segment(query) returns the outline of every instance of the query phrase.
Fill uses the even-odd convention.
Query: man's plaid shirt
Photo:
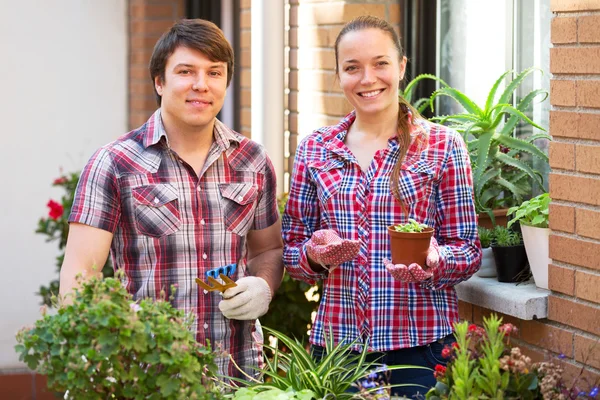
[[[82,172],[69,221],[88,225],[114,233],[111,251],[114,268],[125,272],[124,284],[135,299],[146,297],[158,298],[163,290],[169,297],[171,285],[177,285],[173,305],[197,316],[194,325],[197,340],[202,344],[209,338],[213,348],[221,348],[232,354],[239,366],[247,372],[255,373],[247,367],[258,364],[260,349],[256,342],[255,321],[238,321],[225,319],[217,306],[221,298],[218,292],[205,292],[195,282],[196,277],[204,278],[207,270],[237,262],[237,272],[233,279],[238,279],[246,275],[246,235],[248,231],[267,228],[277,221],[276,181],[273,167],[262,146],[233,131],[217,120],[214,129],[214,141],[200,176],[168,146],[168,140],[159,109],[144,125],[101,148],[94,154]],[[220,371],[230,376],[241,375],[225,356],[218,360]]]
[[[324,336],[331,329],[335,342],[358,339],[362,343],[368,339],[370,348],[381,352],[427,344],[452,333],[452,324],[458,320],[458,300],[453,286],[471,276],[480,267],[481,251],[477,230],[477,217],[473,201],[471,169],[465,143],[456,131],[419,119],[411,132],[411,144],[401,168],[399,188],[410,217],[435,228],[435,236],[440,245],[441,261],[439,271],[429,282],[418,284],[406,284],[395,280],[384,267],[383,258],[391,258],[387,226],[406,222],[406,217],[390,192],[389,178],[399,155],[399,144],[395,137],[389,139],[387,148],[378,151],[368,169],[364,172],[344,142],[347,132],[356,117],[352,112],[336,126],[321,128],[302,141],[297,149],[291,181],[289,199],[283,219],[284,263],[291,277],[313,283],[320,278],[324,280],[323,293],[311,336],[311,343],[324,346]],[[313,232],[320,229],[333,229],[343,238],[361,241],[361,249],[357,259],[345,263],[327,275],[313,272],[307,261],[304,245]]]

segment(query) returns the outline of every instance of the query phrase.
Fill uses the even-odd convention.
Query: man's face
[[[165,126],[172,126],[182,130],[191,131],[198,131],[211,125],[223,105],[227,84],[227,67],[226,62],[212,61],[199,51],[186,47],[178,47],[168,59],[165,69],[165,79],[155,78],[155,87],[157,92],[161,97],[161,112]]]

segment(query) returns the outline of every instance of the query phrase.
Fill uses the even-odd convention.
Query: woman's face
[[[349,32],[343,36],[338,45],[338,65],[340,85],[346,97],[356,110],[358,116],[371,118],[390,114],[395,118],[398,111],[398,96],[399,82],[404,76],[406,64],[406,57],[400,58],[397,50],[390,36],[384,31],[372,28]]]

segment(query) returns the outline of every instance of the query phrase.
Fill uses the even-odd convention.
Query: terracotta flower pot
[[[434,232],[434,228],[426,228],[421,232],[399,232],[394,230],[393,226],[389,226],[388,231],[390,239],[391,256],[393,264],[400,264],[409,265],[415,262],[425,268],[426,262],[427,251],[430,245],[431,238]]]
[[[496,225],[503,226],[507,226],[508,219],[507,214],[508,208],[504,208],[502,209],[497,209],[493,210],[493,214],[495,219]],[[490,217],[487,213],[480,213],[478,216],[478,225],[485,228],[492,229],[494,226]]]

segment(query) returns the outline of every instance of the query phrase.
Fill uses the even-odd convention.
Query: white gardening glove
[[[253,320],[265,314],[268,310],[272,295],[269,285],[263,278],[251,276],[247,276],[236,281],[237,286],[228,289],[222,294],[223,300],[219,302],[219,308],[225,317],[229,319],[242,320]]]

